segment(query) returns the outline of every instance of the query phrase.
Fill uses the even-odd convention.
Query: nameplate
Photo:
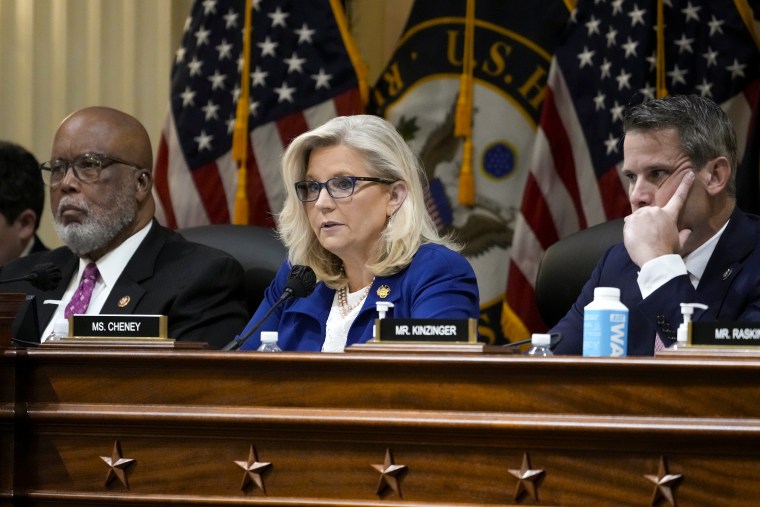
[[[168,330],[167,317],[162,315],[122,315],[102,314],[100,315],[74,315],[70,317],[69,329],[71,337],[122,338],[167,338]]]
[[[378,342],[429,343],[477,343],[477,319],[400,319],[388,318],[376,320],[376,336],[374,341]]]
[[[755,347],[760,346],[760,323],[756,322],[726,322],[715,321],[711,322],[690,322],[689,345],[697,347]]]

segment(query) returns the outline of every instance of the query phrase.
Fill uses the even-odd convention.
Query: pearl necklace
[[[361,290],[361,294],[358,300],[353,305],[349,305],[347,295],[348,293],[347,286],[341,287],[338,291],[338,297],[340,308],[340,312],[343,317],[345,317],[352,311],[362,304],[366,298],[375,279],[373,276],[372,282]]]

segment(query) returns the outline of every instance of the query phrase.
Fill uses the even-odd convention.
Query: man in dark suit
[[[653,355],[655,350],[672,345],[682,318],[680,304],[698,302],[708,306],[707,310],[695,313],[694,320],[760,320],[760,218],[743,212],[736,207],[737,142],[730,121],[720,107],[708,99],[695,96],[673,96],[644,103],[627,110],[624,121],[624,161],[622,173],[627,182],[632,212],[625,220],[623,243],[614,246],[605,253],[570,311],[551,331],[562,333],[563,337],[555,352],[561,354],[582,354],[583,309],[593,298],[593,288],[603,286],[620,288],[622,302],[629,308],[628,355]]]
[[[37,160],[31,153],[19,145],[10,142],[0,141],[0,266],[30,253],[48,250],[36,234],[44,206],[44,186]]]
[[[207,341],[213,347],[220,347],[237,334],[248,320],[243,300],[243,269],[237,261],[221,251],[184,240],[180,235],[159,225],[154,218],[155,205],[152,193],[152,153],[148,133],[136,119],[120,111],[103,107],[91,107],[74,112],[63,121],[55,135],[51,160],[42,165],[43,177],[49,188],[56,232],[66,246],[49,252],[26,257],[3,267],[0,278],[8,279],[27,274],[37,264],[51,262],[61,267],[63,278],[57,289],[44,292],[32,288],[28,283],[0,286],[5,292],[23,292],[36,295],[43,340],[49,335],[55,322],[73,313],[98,314],[160,314],[168,316],[169,337],[181,340]],[[39,303],[48,299],[62,301],[57,307]]]

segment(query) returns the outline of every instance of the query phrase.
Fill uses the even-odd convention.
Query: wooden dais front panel
[[[756,505],[760,494],[760,361],[752,358],[698,358],[678,357],[639,359],[541,358],[473,353],[377,353],[318,354],[151,350],[100,350],[40,348],[26,351],[6,349],[0,359],[0,505],[153,505],[366,505]]]

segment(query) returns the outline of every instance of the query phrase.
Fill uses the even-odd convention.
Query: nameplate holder
[[[458,343],[477,343],[477,319],[405,319],[388,318],[376,320],[375,337],[374,342],[385,343],[443,343],[447,344]]]
[[[689,345],[695,347],[726,348],[751,348],[760,347],[760,323],[756,322],[736,322],[738,321],[724,322],[719,321],[705,322],[698,321],[689,323]]]
[[[102,314],[100,315],[72,315],[69,319],[69,336],[74,338],[121,339],[167,339],[168,331],[168,320],[165,315]]]

